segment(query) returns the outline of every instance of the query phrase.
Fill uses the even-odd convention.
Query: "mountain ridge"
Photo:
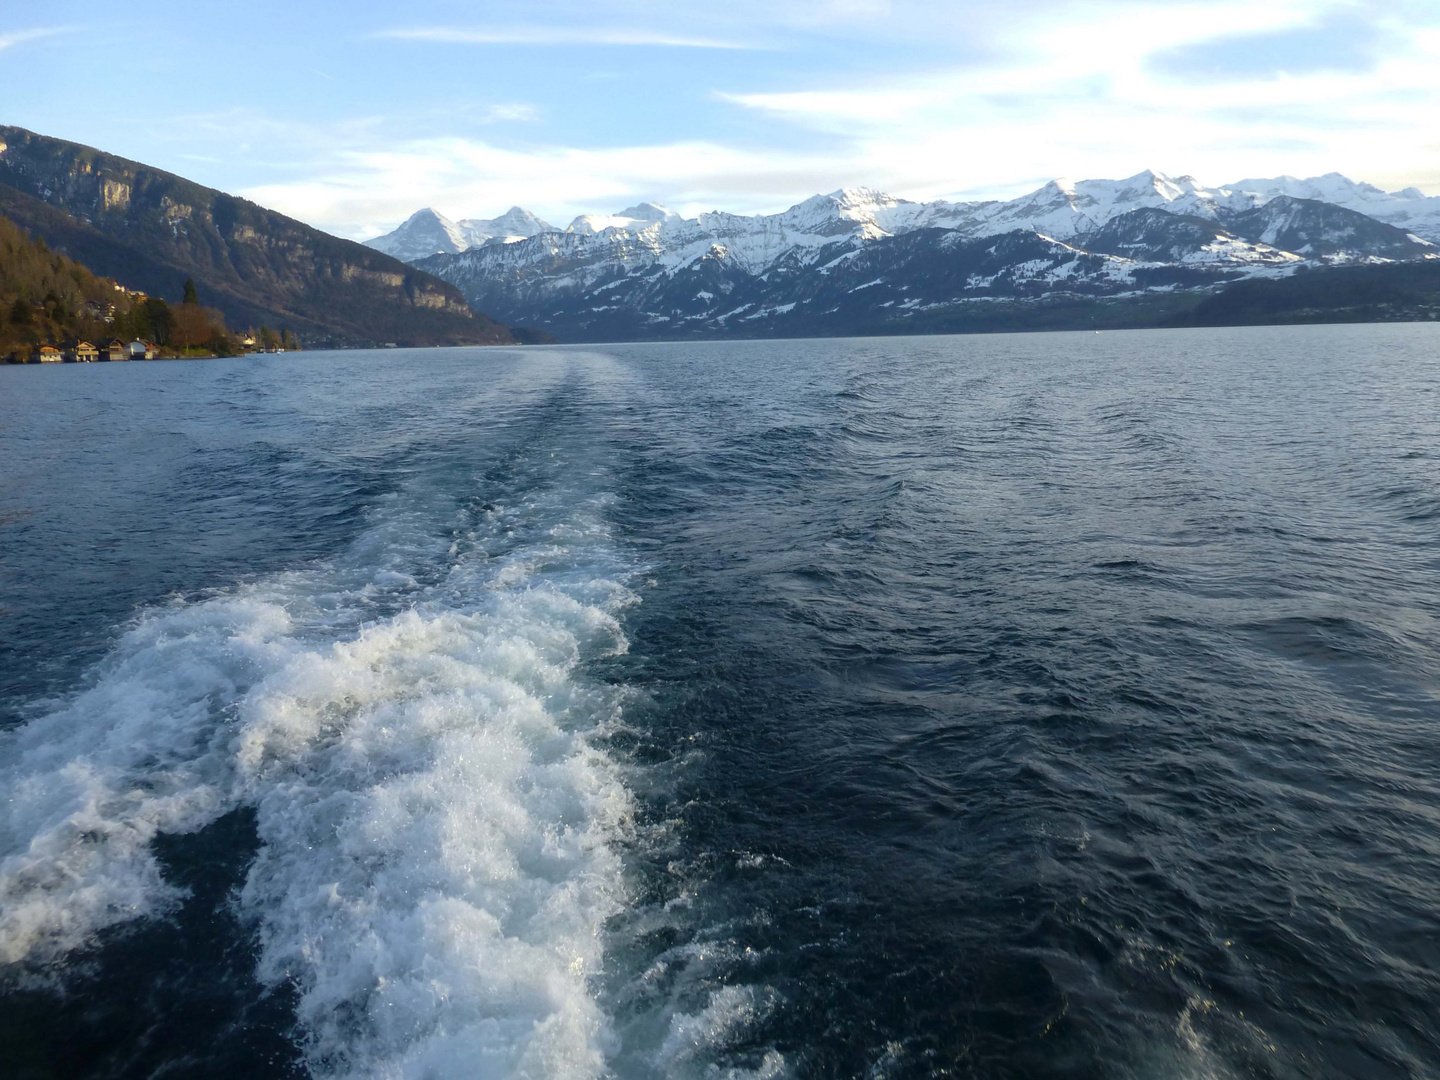
[[[155,296],[179,298],[186,278],[195,280],[205,303],[218,308],[232,325],[269,325],[301,332],[311,344],[508,344],[516,339],[509,327],[473,310],[454,286],[382,253],[330,235],[278,213],[179,176],[90,147],[11,126],[0,126],[0,213],[96,273]]]
[[[934,323],[943,311],[983,302],[1026,303],[1063,297],[1082,302],[1219,288],[1245,278],[1285,276],[1302,267],[1440,259],[1436,245],[1352,209],[1287,195],[1238,197],[1147,172],[1118,182],[1055,181],[1016,201],[978,204],[912,203],[869,189],[847,189],[807,199],[778,214],[749,217],[716,212],[685,220],[658,207],[640,217],[626,212],[617,223],[545,233],[502,247],[487,246],[421,260],[417,265],[459,287],[471,303],[570,340],[809,333],[905,332],[904,326]],[[863,281],[851,276],[859,267],[870,267]]]
[[[740,215],[716,210],[688,219],[654,203],[644,203],[613,214],[583,214],[563,230],[548,226],[525,234],[528,238],[541,231],[572,232],[593,235],[614,227],[637,234],[657,222],[678,230],[697,226],[701,229],[750,222],[753,229],[768,221],[802,232],[805,225],[826,222],[833,236],[837,223],[848,221],[892,234],[918,228],[937,226],[955,229],[972,236],[998,234],[1013,228],[1027,228],[1065,240],[1090,233],[1118,214],[1145,207],[1164,208],[1179,213],[1218,220],[1224,215],[1248,211],[1281,196],[1328,202],[1407,230],[1433,243],[1440,243],[1440,196],[1427,196],[1412,188],[1394,193],[1332,173],[1303,180],[1288,176],[1207,187],[1188,175],[1173,177],[1149,169],[1120,180],[1071,180],[1059,177],[1028,193],[1008,200],[914,202],[867,187],[842,188],[825,195],[815,195],[775,214]],[[365,242],[373,246],[394,236],[394,232]]]

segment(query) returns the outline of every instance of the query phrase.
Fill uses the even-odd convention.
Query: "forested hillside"
[[[124,288],[112,279],[99,277],[83,265],[51,249],[43,240],[33,238],[12,222],[0,216],[0,358],[23,359],[40,346],[83,340],[96,344],[110,338],[139,339],[158,344],[169,354],[203,353],[224,355],[238,351],[240,346],[227,331],[221,312],[200,305],[193,291],[177,305]]]

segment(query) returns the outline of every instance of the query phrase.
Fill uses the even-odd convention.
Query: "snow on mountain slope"
[[[1054,180],[1017,199],[974,202],[908,202],[869,188],[851,188],[813,197],[777,214],[747,216],[716,211],[688,219],[658,204],[642,203],[613,214],[582,215],[570,223],[565,232],[594,238],[615,230],[631,235],[640,247],[657,249],[658,257],[677,264],[707,256],[712,245],[721,245],[731,258],[755,274],[788,253],[818,249],[844,236],[859,243],[922,228],[943,228],[974,238],[1022,228],[1067,241],[1094,234],[1114,218],[1141,209],[1158,209],[1221,223],[1283,197],[1320,201],[1358,212],[1440,244],[1440,197],[1427,197],[1413,188],[1392,194],[1334,173],[1306,180],[1284,177],[1208,187],[1189,176],[1174,177],[1148,170],[1120,180]],[[366,243],[408,261],[558,230],[518,206],[500,217],[452,222],[431,210],[422,210],[394,232]]]
[[[1006,202],[974,204],[953,204],[954,225],[949,225],[971,235],[1015,229],[1030,229],[1061,239],[1070,239],[1094,232],[1115,217],[1143,208],[1170,208],[1174,203],[1178,212],[1214,216],[1209,209],[1216,197],[1188,177],[1173,179],[1149,170],[1121,180],[1084,180],[1076,182],[1063,178],[1051,181],[1034,192]]]
[[[416,264],[458,287],[472,304],[519,324],[539,326],[568,338],[593,340],[681,333],[731,333],[740,327],[822,331],[861,323],[889,305],[896,320],[949,305],[1075,297],[1097,299],[1211,288],[1240,278],[1285,276],[1306,264],[1423,260],[1440,256],[1433,245],[1352,209],[1271,192],[1205,187],[1192,178],[1145,172],[1119,180],[1053,181],[1018,199],[972,203],[912,202],[862,187],[813,196],[779,213],[748,216],[715,211],[690,219],[648,202],[608,215],[581,215],[564,232],[542,231],[514,244],[492,242],[419,260]]]
[[[1350,209],[1415,234],[1434,243],[1440,243],[1440,196],[1426,196],[1414,187],[1390,194],[1368,183],[1356,183],[1338,173],[1302,180],[1287,176],[1270,179],[1247,179],[1228,186],[1231,191],[1253,194],[1256,206],[1281,196],[1320,201]]]
[[[613,214],[581,215],[565,231],[583,237],[602,237],[618,231],[630,237],[627,249],[653,251],[656,258],[674,267],[708,256],[716,244],[746,271],[758,274],[781,257],[813,251],[842,238],[861,243],[922,228],[942,228],[973,238],[1022,229],[1067,241],[1093,235],[1113,219],[1140,209],[1162,209],[1178,215],[1224,223],[1282,197],[1317,199],[1378,218],[1430,240],[1440,241],[1440,197],[1428,198],[1411,189],[1393,195],[1335,174],[1303,181],[1285,177],[1208,188],[1189,176],[1172,177],[1148,170],[1120,180],[1055,180],[1016,200],[972,202],[908,202],[869,188],[852,188],[812,197],[777,214],[746,216],[716,210],[689,220],[658,204],[642,203]],[[438,252],[454,253],[482,245],[557,231],[518,206],[497,219],[451,222],[432,211],[422,211],[393,233],[369,244],[412,262]],[[1221,246],[1228,261],[1257,262],[1257,256],[1228,243]],[[1358,249],[1345,257],[1406,257]],[[608,240],[596,252],[609,248]]]
[[[624,230],[610,229],[599,235],[548,234],[502,249],[480,247],[454,257],[438,256],[421,264],[440,270],[472,300],[574,339],[600,340],[672,333],[754,333],[778,325],[835,326],[858,313],[890,310],[899,319],[940,307],[984,301],[1035,299],[1058,293],[1096,298],[1134,290],[1146,276],[1161,285],[1175,283],[1167,270],[1130,259],[1091,253],[1024,230],[972,241],[946,230],[917,230],[859,245],[847,234],[813,248],[793,248],[762,275],[751,274],[719,243],[684,263],[668,260]]]
[[[876,221],[883,220],[902,232],[908,218],[925,205],[909,203],[863,189],[813,197],[779,214],[748,216],[716,211],[688,219],[655,204],[642,204],[613,215],[585,215],[574,220],[565,235],[581,238],[579,245],[562,245],[584,262],[610,250],[627,252],[627,259],[643,251],[672,269],[716,254],[756,275],[785,255],[814,251],[839,239],[866,241],[892,234]],[[552,248],[562,244],[556,237],[541,238]],[[542,248],[524,245],[538,253]]]
[[[692,260],[677,260],[659,249],[657,225],[643,230],[640,238],[615,228],[598,235],[551,234],[505,248],[487,248],[425,260],[420,267],[454,283],[469,300],[518,324],[539,327],[566,341],[680,339],[693,337],[956,331],[963,328],[1069,326],[1116,311],[1186,311],[1185,293],[1250,278],[1285,278],[1307,260],[1233,235],[1203,219],[1179,219],[1161,210],[1142,210],[1112,222],[1111,239],[1134,254],[1113,254],[1063,242],[1026,229],[971,239],[954,230],[919,228],[861,243],[847,233],[815,248],[794,247],[759,274],[751,274],[718,242]]]
[[[1155,236],[1132,237],[1152,260],[1254,269],[1295,264],[1305,258],[1420,258],[1422,248],[1376,222],[1354,215],[1354,221],[1323,226],[1311,220],[1307,252],[1295,252],[1248,232],[1226,231],[1226,222],[1265,204],[1262,195],[1202,186],[1191,177],[1172,178],[1148,171],[1120,180],[1054,181],[1020,199],[977,203],[909,202],[863,187],[814,196],[777,214],[746,216],[717,211],[687,219],[657,204],[644,203],[611,215],[588,215],[575,219],[565,233],[540,233],[500,255],[471,264],[466,274],[484,264],[508,275],[543,267],[561,291],[615,270],[655,264],[670,273],[699,260],[717,258],[745,273],[760,277],[781,264],[802,268],[838,243],[852,248],[922,229],[942,229],[970,239],[1021,230],[1076,244],[1100,234],[1109,223],[1141,210],[1167,213],[1174,220],[1144,219]],[[1102,249],[1124,255],[1120,248]]]
[[[1414,188],[1389,194],[1371,185],[1351,181],[1337,173],[1302,181],[1287,177],[1207,187],[1187,175],[1175,178],[1148,170],[1123,180],[1056,180],[1027,195],[1006,202],[930,204],[932,222],[979,236],[980,230],[999,231],[1008,228],[1029,228],[1064,239],[1091,233],[1116,216],[1141,208],[1165,209],[1173,213],[1223,221],[1230,215],[1246,212],[1282,196],[1327,202],[1401,228],[1432,242],[1440,242],[1440,197],[1427,197]]]
[[[1408,260],[1440,257],[1435,244],[1417,238],[1405,230],[1348,208],[1328,202],[1282,195],[1242,213],[1227,215],[1224,220],[1232,231],[1255,242],[1281,248],[1306,258],[1334,262]]]
[[[1146,207],[1115,216],[1081,242],[1086,251],[1116,255],[1142,261],[1190,266],[1291,267],[1303,261],[1301,256],[1265,243],[1244,238],[1210,220],[1198,216],[1177,214],[1166,210]]]

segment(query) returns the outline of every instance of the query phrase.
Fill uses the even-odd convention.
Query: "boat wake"
[[[294,987],[306,1063],[316,1075],[589,1077],[603,1073],[608,1024],[590,988],[602,959],[602,926],[624,903],[626,885],[615,843],[629,827],[631,801],[615,764],[593,741],[619,714],[625,689],[586,682],[583,662],[627,649],[615,614],[636,599],[604,523],[603,496],[559,490],[506,507],[479,503],[436,530],[433,516],[395,500],[342,559],[148,613],[129,629],[82,690],[0,741],[0,960],[12,970],[40,971],[120,923],[173,913],[186,891],[167,881],[151,844],[159,834],[193,833],[239,807],[254,812],[261,847],[233,903],[256,930],[261,979]]]

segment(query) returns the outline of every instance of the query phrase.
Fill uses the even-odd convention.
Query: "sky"
[[[388,230],[425,205],[456,219],[495,216],[516,203],[561,226],[578,213],[611,212],[648,199],[681,211],[775,212],[816,193],[863,184],[911,199],[1010,197],[1055,178],[1124,177],[1148,168],[1217,185],[1245,178],[1337,172],[1393,190],[1409,186],[1440,195],[1440,3],[1435,0],[813,0],[553,0],[381,3],[365,0],[255,0],[242,4],[0,0],[0,120],[130,157],[254,200],[341,236],[362,240]]]

